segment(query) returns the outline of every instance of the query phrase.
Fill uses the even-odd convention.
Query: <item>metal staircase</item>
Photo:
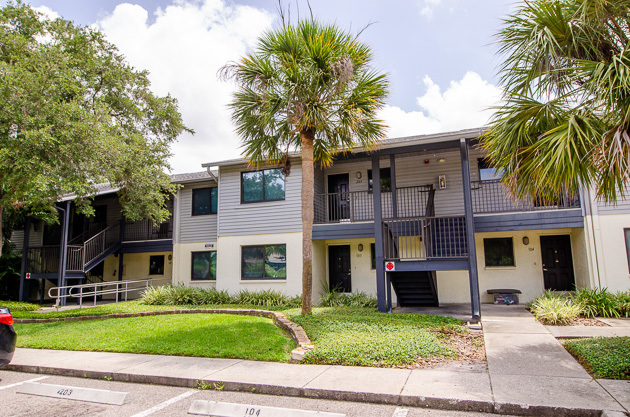
[[[421,271],[417,272],[391,272],[391,282],[397,297],[397,302],[400,307],[414,306],[439,306],[437,291],[436,275],[435,271]]]
[[[67,246],[66,273],[75,278],[84,278],[85,274],[113,253],[120,249],[121,244],[120,221],[118,223],[98,231],[92,236],[80,236],[72,240]],[[34,274],[50,274],[59,272],[60,248],[57,244],[57,246],[46,246],[29,248],[28,253],[28,264],[27,271]],[[80,241],[84,238],[88,238],[83,242]]]

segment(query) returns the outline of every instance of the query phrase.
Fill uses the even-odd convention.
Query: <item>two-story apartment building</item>
[[[378,295],[380,311],[388,311],[394,305],[411,306],[470,301],[473,316],[480,315],[480,303],[493,301],[488,289],[509,288],[521,290],[521,301],[529,301],[545,289],[570,290],[577,286],[624,290],[629,288],[630,202],[622,201],[616,207],[602,204],[586,191],[548,203],[541,201],[516,201],[508,195],[477,144],[482,129],[391,139],[370,152],[360,149],[338,156],[332,166],[315,170],[315,188],[313,242],[313,274],[316,294],[326,285],[348,292],[356,290]],[[294,154],[289,175],[276,166],[250,167],[243,158],[204,164],[207,171],[173,176],[173,181],[182,185],[173,203],[173,221],[166,226],[149,227],[131,242],[127,223],[115,249],[104,251],[104,274],[113,279],[126,279],[125,265],[151,266],[153,256],[172,255],[172,282],[231,291],[273,289],[292,295],[301,293],[302,260],[301,173],[299,154]],[[112,202],[107,227],[122,222],[120,211]],[[89,268],[75,268],[79,275]],[[159,248],[153,246],[164,236]],[[115,260],[116,253],[126,261]],[[142,277],[152,275],[143,269]],[[105,193],[96,200],[108,198]]]

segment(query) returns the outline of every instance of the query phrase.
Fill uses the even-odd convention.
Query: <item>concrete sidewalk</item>
[[[601,337],[630,337],[630,318],[598,318],[598,320],[606,324],[608,326],[544,326],[557,338],[578,338]]]
[[[438,368],[410,370],[404,369],[351,367],[260,362],[239,360],[93,352],[78,352],[28,349],[18,349],[9,370],[76,376],[168,385],[252,392],[267,394],[377,403],[430,408],[535,416],[600,416],[605,409],[611,415],[622,415],[630,409],[630,384],[626,381],[597,381],[592,379],[554,337],[521,306],[505,306],[483,305],[483,320],[488,366],[451,365]]]

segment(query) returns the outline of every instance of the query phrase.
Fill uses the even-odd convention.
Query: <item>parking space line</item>
[[[12,384],[4,386],[0,386],[0,390],[8,389],[11,388],[22,385],[22,384],[30,382],[34,382],[42,380],[48,378],[48,376],[42,376],[44,377],[40,377],[24,381],[17,383]]]
[[[191,390],[193,391],[188,391],[181,394],[166,401],[144,411],[136,414],[130,417],[144,417],[148,416],[169,406],[194,394],[200,391],[195,390]]]
[[[397,408],[394,413],[392,417],[407,417],[409,411],[408,409],[398,408]]]

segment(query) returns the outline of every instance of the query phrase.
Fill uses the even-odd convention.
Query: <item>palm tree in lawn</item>
[[[497,112],[482,142],[492,162],[504,171],[503,178],[509,189],[518,197],[531,199],[537,197],[552,200],[562,195],[564,188],[576,191],[581,184],[595,189],[598,196],[608,201],[615,200],[630,179],[630,9],[630,0],[528,0],[504,21],[504,26],[497,36],[501,52],[506,58],[501,69],[502,83],[505,89],[505,105]]]
[[[223,68],[223,76],[235,80],[237,88],[230,105],[237,132],[243,141],[244,154],[253,166],[263,163],[283,164],[288,168],[290,151],[301,150],[302,186],[301,190],[303,275],[302,280],[302,314],[310,314],[312,306],[312,231],[314,212],[314,163],[324,166],[331,164],[335,153],[360,145],[368,149],[378,144],[384,136],[385,126],[376,113],[383,107],[388,87],[386,76],[369,68],[372,54],[368,46],[334,25],[323,24],[312,18],[293,25],[283,23],[282,27],[262,35],[254,52]]]

